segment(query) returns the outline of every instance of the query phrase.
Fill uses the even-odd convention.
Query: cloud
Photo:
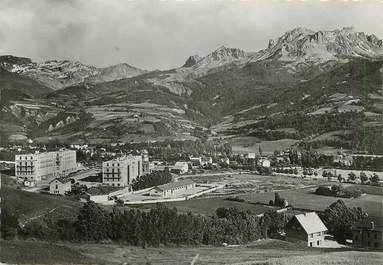
[[[343,1],[273,1],[269,0],[239,1],[186,1],[181,2],[173,0],[166,1],[86,0],[0,0],[0,53],[26,56],[38,61],[49,59],[62,59],[79,60],[85,63],[98,66],[105,66],[123,62],[147,69],[164,69],[181,66],[188,56],[194,54],[205,55],[222,45],[241,48],[248,51],[256,51],[265,47],[269,39],[278,37],[286,31],[298,26],[319,30],[333,29],[353,25],[357,30],[375,34],[379,37],[383,38],[383,21],[378,18],[383,17],[383,3],[376,1],[347,2]]]

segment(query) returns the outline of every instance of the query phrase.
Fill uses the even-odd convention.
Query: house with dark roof
[[[302,214],[296,215],[287,223],[285,228],[286,238],[289,241],[300,243],[310,247],[319,247],[323,244],[324,240],[325,233],[328,229],[327,228],[315,212],[309,212]]]
[[[161,196],[163,197],[175,195],[195,188],[195,182],[189,179],[188,179],[180,181],[174,182],[173,182],[153,187],[149,192],[150,197],[151,196]]]
[[[56,178],[49,182],[49,193],[57,195],[65,195],[65,193],[71,191],[71,179],[69,178]]]
[[[383,217],[366,217],[353,225],[352,228],[353,242],[353,246],[357,247],[370,248],[379,249],[383,249]]]

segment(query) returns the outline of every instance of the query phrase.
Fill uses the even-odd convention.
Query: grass
[[[17,189],[9,176],[2,174],[2,185],[1,189],[2,207],[6,207],[13,210],[13,212],[19,216],[20,221],[24,221],[32,217],[42,215],[43,215],[54,208],[55,216],[66,217],[75,217],[79,208],[82,206],[82,203],[69,200],[63,197],[45,194],[42,194],[24,191]]]
[[[317,195],[312,193],[313,189],[306,189],[288,190],[279,192],[279,194],[295,207],[300,208],[314,210],[318,211],[322,211],[326,208],[331,204],[338,200],[339,198],[327,196]],[[367,195],[357,199],[348,199],[342,198],[346,205],[350,207],[360,207],[369,214],[374,216],[382,214],[383,208],[382,204],[383,196],[367,194]],[[274,192],[268,192],[264,193],[255,193],[239,196],[246,200],[251,202],[255,202],[268,203],[270,199],[274,199]]]
[[[46,242],[20,241],[0,241],[1,246],[0,257],[0,262],[5,262],[9,264],[108,264],[110,263],[94,258],[88,257],[68,246],[62,246]]]
[[[350,251],[350,252],[333,253],[329,253],[325,255],[314,255],[300,256],[284,258],[280,258],[272,259],[266,262],[266,265],[292,265],[290,264],[299,265],[323,265],[321,264],[329,265],[351,265],[368,264],[370,265],[381,264],[383,253],[371,253]],[[249,262],[251,263],[238,263],[237,265],[244,264],[248,265],[253,264],[261,264],[257,263]]]
[[[365,193],[374,195],[378,195],[383,196],[383,187],[377,186],[365,185],[347,184],[343,184],[343,185],[346,189],[351,191],[352,190],[356,190],[358,189]]]
[[[293,145],[298,142],[298,140],[290,139],[283,139],[271,141],[261,141],[255,137],[237,137],[230,140],[232,144],[233,152],[236,153],[242,153],[255,152],[257,155],[259,152],[259,148],[260,146],[264,154],[273,154],[275,150],[282,150],[287,148]]]
[[[261,205],[256,205],[246,202],[242,202],[226,200],[227,197],[216,197],[214,198],[198,198],[190,200],[179,202],[174,202],[164,203],[164,205],[170,208],[176,207],[179,212],[187,213],[185,212],[191,212],[194,214],[199,214],[209,216],[214,215],[217,208],[221,207],[225,207],[227,208],[231,207],[235,207],[239,209],[249,211],[255,214],[260,214],[275,208]],[[152,208],[156,207],[156,205],[143,205],[139,208]]]
[[[191,246],[187,247],[162,247],[156,248],[127,246],[115,244],[99,244],[55,243],[36,241],[24,241],[20,240],[10,241],[0,241],[2,248],[0,252],[0,262],[11,264],[127,264],[190,264],[193,259],[197,259],[195,264],[245,264],[296,265],[305,264],[312,265],[327,264],[331,265],[362,264],[381,264],[383,253],[377,252],[356,251],[351,249],[324,249],[300,247],[292,243],[278,240],[267,239],[258,241],[245,245],[226,247],[203,246],[195,247]]]

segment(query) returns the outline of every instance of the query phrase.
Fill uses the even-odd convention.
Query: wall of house
[[[71,182],[63,183],[60,182],[56,180],[50,183],[50,187],[49,191],[51,194],[62,195],[66,195],[64,194],[68,191],[71,191]]]
[[[324,232],[318,232],[316,233],[308,234],[307,239],[307,246],[312,247],[319,247],[323,245],[324,239]]]
[[[322,232],[307,234],[306,232],[295,218],[294,218],[285,226],[286,239],[291,242],[296,242],[311,247],[319,247],[323,244],[324,238],[324,232]]]
[[[357,247],[363,247],[370,248],[383,249],[383,233],[379,231],[363,230],[364,231],[359,230],[355,231],[354,229],[353,234],[353,245]]]

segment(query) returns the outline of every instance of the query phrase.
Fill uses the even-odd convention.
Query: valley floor
[[[262,240],[248,245],[239,246],[219,247],[206,246],[198,247],[164,247],[154,248],[150,247],[146,248],[109,244],[70,244],[62,243],[52,244],[44,242],[32,241],[1,241],[2,248],[0,256],[0,262],[24,264],[26,263],[55,264],[66,264],[70,263],[83,264],[191,264],[192,260],[195,260],[195,264],[289,264],[299,265],[300,264],[335,264],[339,265],[348,264],[380,264],[383,257],[383,252],[370,252],[345,249],[336,249],[338,250],[325,249],[301,248],[296,245],[282,241],[276,240]]]

